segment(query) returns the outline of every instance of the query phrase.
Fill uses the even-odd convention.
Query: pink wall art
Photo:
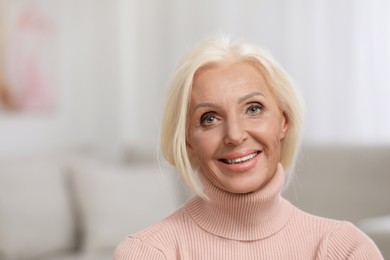
[[[0,112],[45,112],[53,110],[56,106],[57,91],[56,80],[57,71],[56,60],[57,53],[56,48],[56,33],[55,26],[39,7],[31,2],[27,4],[14,4],[10,1],[2,4],[0,12]]]

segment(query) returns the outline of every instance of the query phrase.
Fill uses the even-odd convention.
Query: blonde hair
[[[281,155],[281,163],[287,173],[291,171],[294,167],[298,150],[300,145],[301,132],[303,121],[303,104],[301,96],[292,79],[267,51],[245,42],[232,42],[227,38],[222,37],[205,40],[187,53],[179,63],[177,68],[169,83],[165,109],[162,122],[161,137],[161,143],[162,153],[164,157],[169,163],[175,167],[185,183],[196,193],[205,198],[202,188],[198,184],[194,168],[191,163],[187,149],[186,140],[187,119],[191,95],[193,79],[197,71],[207,65],[220,64],[231,60],[249,62],[259,68],[263,73],[268,85],[278,102],[280,108],[286,116],[289,127],[286,137],[282,140]],[[286,177],[290,177],[289,173]]]

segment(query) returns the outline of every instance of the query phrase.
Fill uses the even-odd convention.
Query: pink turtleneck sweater
[[[368,259],[372,260],[383,259],[375,244],[363,233],[350,223],[317,217],[303,212],[281,197],[280,193],[284,182],[284,172],[280,165],[277,171],[268,184],[260,191],[247,194],[232,194],[217,188],[201,174],[200,175],[206,193],[211,201],[205,201],[198,197],[192,199],[176,212],[162,221],[135,235],[128,237],[121,242],[114,253],[113,260],[146,259],[182,259],[186,260],[195,259],[209,260],[222,259],[300,259]]]

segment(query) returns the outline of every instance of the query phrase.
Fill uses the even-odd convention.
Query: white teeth
[[[223,159],[224,162],[230,164],[235,164],[244,162],[249,160],[257,156],[258,152],[254,152],[254,153],[248,155],[240,158],[232,159]]]

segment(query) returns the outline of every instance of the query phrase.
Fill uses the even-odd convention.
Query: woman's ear
[[[186,140],[186,145],[188,153],[189,158],[188,158],[193,168],[197,168],[199,164],[198,159],[195,155],[195,152],[193,146],[192,146],[190,141],[189,141],[187,137]]]
[[[285,138],[288,132],[289,126],[288,115],[287,117],[286,112],[282,112],[281,129],[280,134],[280,138],[281,140]]]
[[[191,144],[191,142],[190,142],[188,137],[186,137],[186,146],[189,152],[192,153],[193,152],[193,148]]]

